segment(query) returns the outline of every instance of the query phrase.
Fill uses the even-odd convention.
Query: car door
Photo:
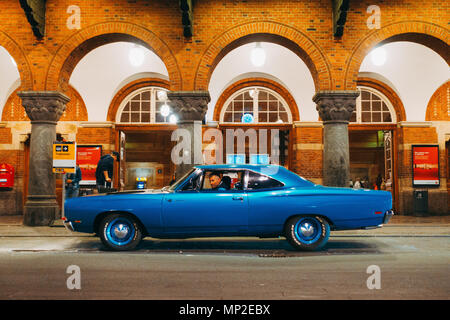
[[[289,191],[285,189],[283,183],[260,173],[252,171],[248,171],[247,191],[249,208],[249,234],[268,235],[278,232],[282,229],[284,221],[281,214],[285,210],[287,198]]]
[[[238,234],[244,234],[248,228],[248,202],[246,193],[242,190],[205,190],[196,186],[195,190],[182,190],[168,194],[164,197],[162,207],[162,221],[165,234],[175,234],[188,237],[209,235],[214,236]],[[197,179],[203,180],[203,171]],[[196,184],[201,185],[201,182]]]

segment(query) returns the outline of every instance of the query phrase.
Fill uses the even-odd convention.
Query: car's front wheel
[[[110,214],[104,218],[100,224],[99,233],[102,243],[109,249],[120,251],[133,250],[140,242],[142,238],[142,231],[137,221],[130,216],[125,214]]]
[[[318,216],[297,216],[292,218],[286,223],[285,230],[285,235],[290,244],[296,249],[312,251],[321,249],[327,242],[330,234],[330,226],[326,220]]]

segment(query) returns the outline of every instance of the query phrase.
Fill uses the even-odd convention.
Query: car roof
[[[275,179],[284,183],[285,187],[304,186],[310,186],[315,184],[301,177],[282,166],[276,165],[268,165],[246,164],[225,164],[219,165],[215,165],[199,165],[194,167],[206,170],[219,170],[236,169],[249,170],[257,172],[271,177]]]

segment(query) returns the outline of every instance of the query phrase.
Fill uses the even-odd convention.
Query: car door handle
[[[245,199],[241,196],[233,196],[232,199],[235,200],[239,200],[243,201]]]

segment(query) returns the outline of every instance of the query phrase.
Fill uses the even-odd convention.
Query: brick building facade
[[[193,2],[193,37],[184,37],[179,1],[115,0],[47,0],[45,11],[45,34],[41,39],[35,36],[19,1],[1,1],[0,6],[0,44],[16,62],[20,82],[5,99],[0,121],[0,163],[9,163],[15,167],[15,184],[13,190],[0,190],[0,215],[22,215],[26,198],[29,175],[31,123],[17,92],[42,91],[58,91],[70,98],[62,117],[57,121],[56,133],[67,140],[75,141],[80,145],[101,145],[104,153],[119,149],[121,131],[127,133],[133,143],[139,143],[138,134],[148,134],[147,148],[163,151],[161,144],[167,147],[167,138],[176,126],[163,124],[120,124],[116,115],[127,96],[145,87],[156,87],[175,92],[186,91],[209,91],[212,74],[224,57],[235,49],[256,42],[267,42],[286,48],[295,54],[309,70],[315,92],[344,92],[365,89],[386,99],[395,121],[388,123],[366,124],[356,121],[348,125],[350,141],[350,177],[365,173],[373,183],[376,172],[387,166],[384,142],[379,141],[381,132],[390,137],[392,186],[396,211],[403,215],[415,213],[413,180],[412,145],[439,145],[439,187],[428,188],[428,214],[443,215],[449,212],[449,190],[447,180],[449,176],[450,90],[448,79],[429,97],[425,115],[412,122],[408,117],[408,107],[390,83],[360,72],[361,63],[374,47],[397,42],[410,42],[422,45],[438,54],[449,65],[450,41],[448,3],[444,1],[352,1],[347,12],[343,35],[339,38],[333,35],[333,1],[254,0],[240,1],[201,0]],[[155,53],[167,68],[167,78],[145,77],[124,83],[110,100],[107,115],[100,121],[94,121],[88,117],[93,106],[87,106],[82,93],[68,83],[77,65],[91,52],[105,45],[119,42],[137,43]],[[295,172],[318,183],[324,183],[324,123],[317,112],[316,121],[302,120],[302,102],[295,100],[293,92],[272,78],[254,75],[233,82],[222,88],[215,105],[210,105],[212,120],[203,122],[203,133],[209,128],[249,128],[242,124],[225,124],[220,113],[235,92],[247,88],[269,88],[285,101],[292,117],[291,122],[281,125],[275,123],[251,126],[257,130],[275,128],[287,131],[287,167]],[[168,160],[156,158],[147,160],[164,164],[160,181],[169,182],[175,170]],[[367,9],[375,4],[380,10],[380,25],[374,28],[369,22],[374,13]],[[156,156],[134,154],[136,163]],[[57,179],[57,198],[60,193]],[[73,28],[73,21],[80,23]]]

